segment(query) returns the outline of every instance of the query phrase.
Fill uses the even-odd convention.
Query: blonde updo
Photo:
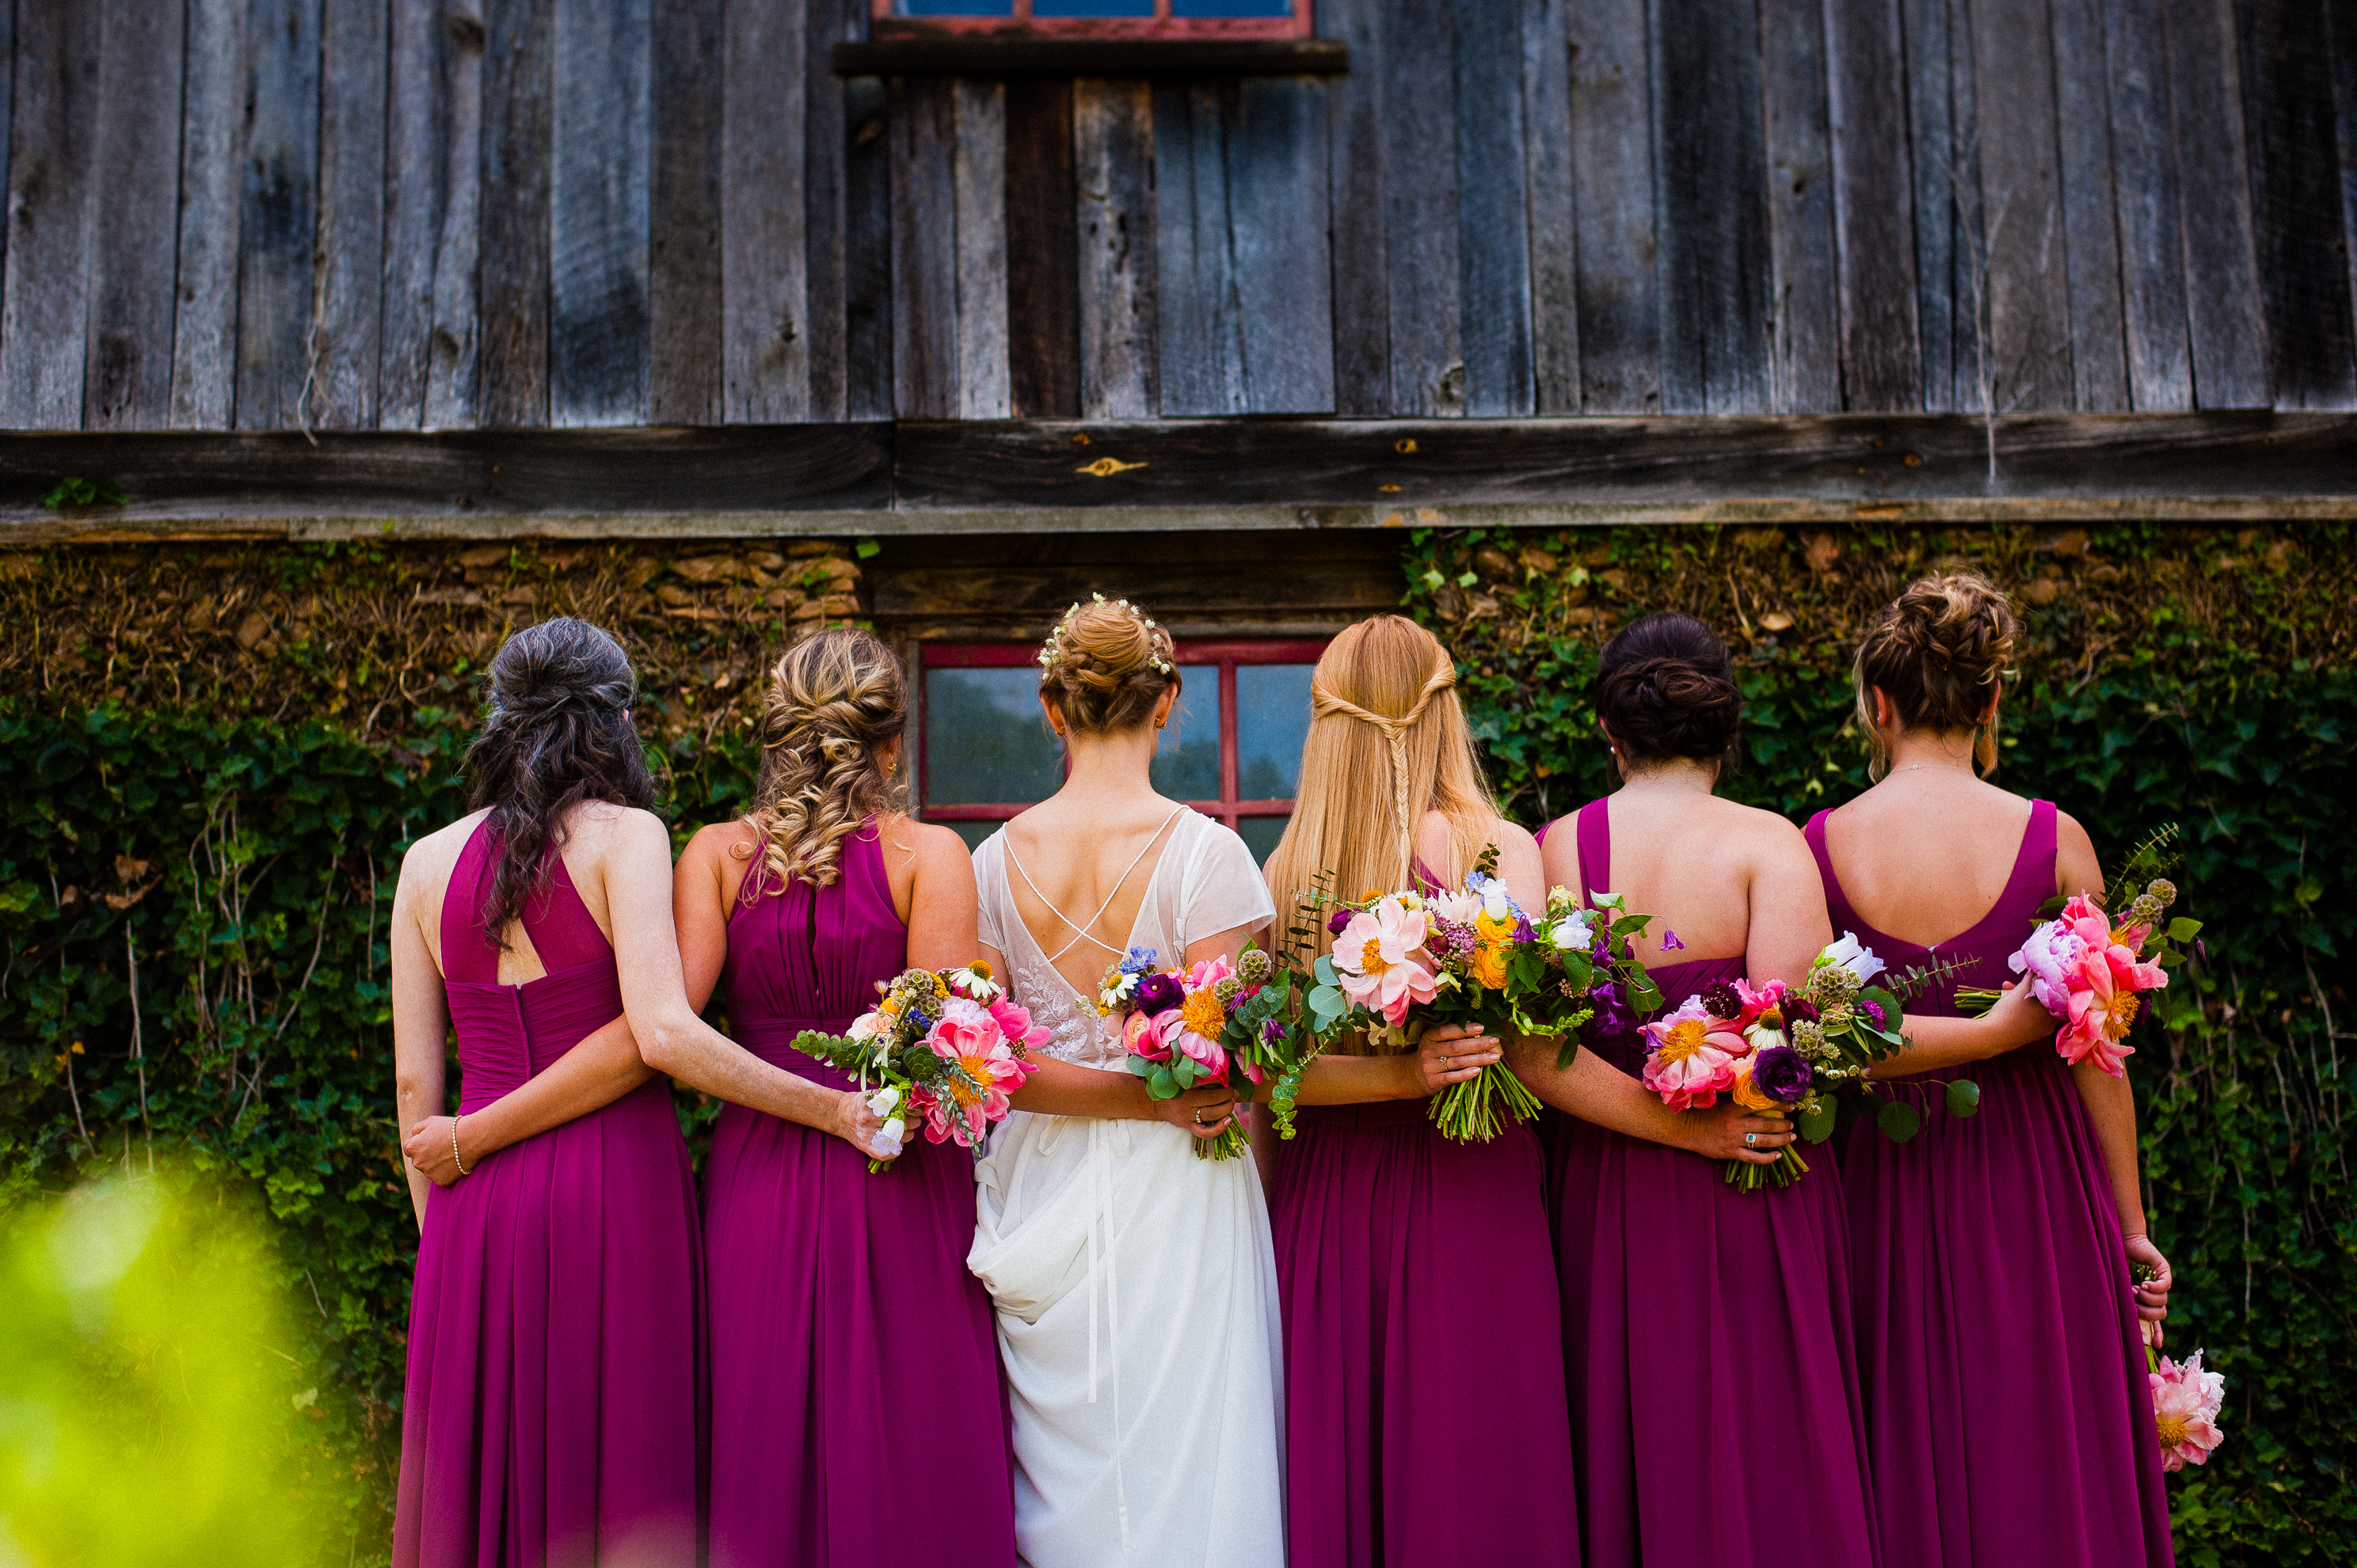
[[[1106,601],[1101,594],[1088,603],[1073,605],[1051,633],[1039,652],[1041,693],[1071,734],[1123,732],[1146,723],[1164,694],[1180,690],[1173,640],[1167,631],[1126,600]]]
[[[906,729],[907,707],[903,672],[892,651],[872,634],[854,627],[835,627],[819,632],[793,647],[773,666],[758,729],[764,754],[755,800],[748,819],[759,835],[765,875],[755,880],[761,890],[777,895],[796,878],[824,887],[840,878],[841,842],[872,815],[897,808],[899,791],[882,767],[881,753]]]
[[[1860,641],[1854,669],[1857,717],[1872,746],[1871,776],[1879,779],[1888,768],[1888,755],[1875,720],[1870,693],[1878,688],[1888,696],[1904,726],[1938,732],[1975,731],[1975,758],[1983,776],[1994,772],[1998,760],[1997,724],[1989,707],[2011,669],[2019,627],[2007,596],[1975,573],[1938,573],[1916,581],[1878,616]]]

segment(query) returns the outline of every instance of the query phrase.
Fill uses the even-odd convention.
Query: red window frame
[[[1293,39],[1312,38],[1312,0],[1292,0],[1292,15],[1280,16],[1225,17],[1178,17],[1172,16],[1172,0],[1154,0],[1153,16],[1111,17],[1033,16],[1033,0],[1013,0],[1011,16],[944,16],[899,15],[895,0],[872,0],[872,37],[932,34],[990,34],[1063,38]]]
[[[1218,800],[1187,801],[1189,806],[1235,830],[1243,817],[1287,817],[1295,808],[1294,798],[1242,800],[1237,797],[1240,769],[1237,737],[1236,670],[1240,665],[1316,664],[1330,639],[1225,639],[1176,641],[1177,664],[1218,666],[1221,796]],[[1039,645],[1033,643],[964,643],[925,641],[920,649],[920,703],[931,700],[921,673],[934,669],[1035,667]],[[928,799],[920,804],[919,816],[927,822],[1007,821],[1037,802],[976,802],[934,805]],[[929,722],[920,711],[918,727],[918,780],[920,792],[930,792]]]

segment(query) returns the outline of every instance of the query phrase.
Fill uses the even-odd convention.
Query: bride
[[[1122,1066],[1120,1038],[1093,1003],[1101,975],[1132,949],[1155,949],[1157,968],[1234,954],[1275,913],[1249,851],[1233,832],[1152,790],[1147,768],[1180,688],[1169,637],[1132,606],[1101,599],[1068,612],[1042,650],[1041,704],[1066,746],[1070,771],[1060,792],[1016,818],[975,852],[984,953],[1052,1040],[979,1166],[978,1226],[968,1264],[991,1293],[1012,1402],[1017,1551],[1035,1568],[1108,1564],[1281,1565],[1284,1556],[1279,1305],[1269,1222],[1252,1161],[1198,1159],[1192,1142],[1224,1129],[1235,1108],[1226,1090],[1205,1089],[1157,1103]]]

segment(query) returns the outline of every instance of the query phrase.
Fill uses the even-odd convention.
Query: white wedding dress
[[[1281,1318],[1269,1221],[1252,1159],[1200,1160],[1189,1134],[1166,1122],[1064,1117],[1016,1112],[996,1128],[978,1171],[978,1226],[968,1264],[990,1292],[1012,1400],[1017,1552],[1032,1568],[1251,1568],[1285,1563]],[[1128,945],[1157,949],[1159,965],[1178,964],[1189,941],[1270,921],[1275,912],[1249,851],[1232,830],[1185,811],[1152,875]],[[1003,832],[976,850],[982,940],[1006,957],[1012,996],[1052,1032],[1051,1055],[1085,1067],[1118,1069],[1118,1035],[1050,964],[1015,911]]]

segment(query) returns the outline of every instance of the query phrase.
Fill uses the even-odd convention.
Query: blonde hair
[[[1490,797],[1456,691],[1454,664],[1430,631],[1405,618],[1389,614],[1355,624],[1339,634],[1318,662],[1312,678],[1312,711],[1293,815],[1267,865],[1267,880],[1280,908],[1276,939],[1307,963],[1323,945],[1288,936],[1292,899],[1323,872],[1339,896],[1355,899],[1369,889],[1405,889],[1413,869],[1416,832],[1426,811],[1438,811],[1448,820],[1451,865],[1426,868],[1448,885],[1460,879],[1488,843],[1495,842],[1501,819]]]
[[[764,755],[749,822],[759,836],[765,890],[780,894],[796,877],[824,887],[839,878],[842,841],[872,816],[896,807],[899,791],[882,768],[880,751],[903,733],[907,719],[905,683],[899,662],[887,646],[866,630],[841,626],[821,631],[791,649],[772,668],[758,730]]]
[[[1171,635],[1125,599],[1109,601],[1098,594],[1089,603],[1073,605],[1050,633],[1039,653],[1040,690],[1071,732],[1098,733],[1125,731],[1146,722],[1165,693],[1180,689]]]
[[[1976,573],[1939,573],[1918,580],[1881,611],[1861,639],[1854,666],[1857,715],[1871,746],[1869,776],[1878,779],[1888,770],[1889,756],[1868,695],[1877,687],[1890,698],[1899,720],[1909,728],[1975,732],[1974,757],[1982,775],[1993,774],[1998,762],[1997,722],[1989,706],[2010,673],[2019,627],[2007,596]]]

